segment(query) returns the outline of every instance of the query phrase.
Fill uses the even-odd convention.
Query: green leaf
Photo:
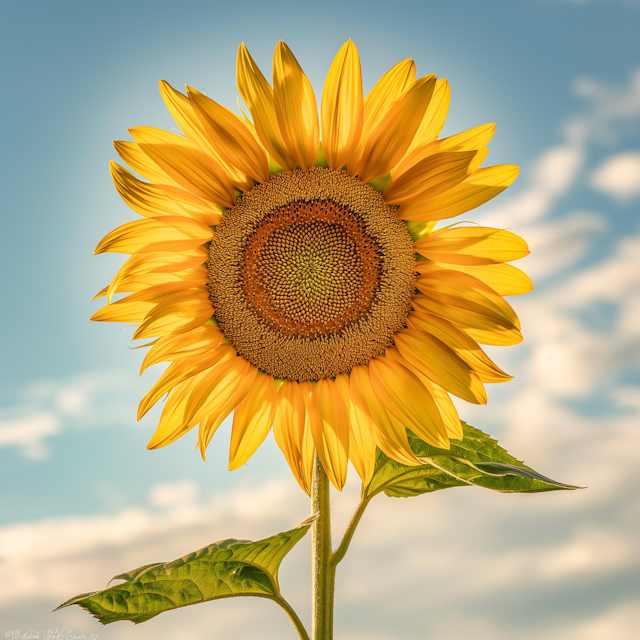
[[[231,539],[213,543],[206,547],[171,562],[149,564],[113,577],[124,582],[104,590],[79,595],[60,605],[57,609],[77,604],[94,615],[104,625],[123,619],[141,623],[165,611],[201,602],[235,596],[254,596],[280,600],[278,580],[278,569],[283,558],[307,532],[315,518],[311,517],[303,522],[296,528],[256,542]]]
[[[393,497],[409,497],[451,487],[474,485],[502,492],[534,493],[548,491],[580,488],[575,486],[559,483],[534,471],[512,456],[495,441],[481,431],[462,422],[464,436],[462,440],[451,440],[451,449],[440,449],[427,444],[409,432],[409,443],[416,456],[426,464],[419,467],[406,466],[396,462],[379,451],[372,480],[363,492],[363,498],[368,499],[381,492]]]

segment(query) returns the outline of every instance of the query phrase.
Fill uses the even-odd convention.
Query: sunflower
[[[502,297],[531,291],[530,278],[507,262],[528,255],[526,242],[508,231],[476,226],[447,226],[435,230],[436,222],[463,214],[499,194],[518,176],[512,164],[482,168],[495,127],[488,124],[439,140],[451,96],[447,81],[428,74],[416,80],[414,61],[406,59],[389,70],[363,99],[360,59],[351,40],[340,49],[331,66],[323,89],[320,118],[312,86],[288,46],[279,41],[273,58],[273,88],[269,84],[243,44],[237,54],[237,88],[253,119],[241,117],[191,87],[183,94],[161,80],[159,91],[184,136],[144,126],[129,129],[134,142],[115,141],[117,153],[145,182],[114,162],[110,165],[114,182],[124,201],[142,217],[107,234],[95,251],[130,254],[110,285],[97,294],[108,302],[91,319],[135,324],[134,339],[153,338],[141,369],[166,361],[170,364],[140,404],[138,418],[167,394],[159,424],[147,448],[163,448],[199,424],[198,445],[203,458],[211,438],[225,418],[233,411],[229,469],[239,468],[252,456],[271,430],[300,486],[309,494],[315,451],[336,489],[344,487],[349,459],[366,486],[374,470],[376,447],[403,465],[421,465],[408,444],[407,429],[431,445],[448,449],[450,439],[462,438],[460,421],[449,394],[479,404],[487,402],[483,384],[510,380],[478,345],[510,345],[522,341],[518,317]]]

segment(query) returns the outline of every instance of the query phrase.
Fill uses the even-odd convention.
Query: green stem
[[[304,626],[299,618],[293,609],[285,599],[280,595],[278,595],[275,600],[286,612],[297,631],[300,640],[309,640],[308,634]]]
[[[335,565],[331,563],[332,551],[330,517],[330,488],[329,481],[316,452],[314,460],[311,506],[313,514],[319,514],[312,528],[312,640],[333,640],[333,615],[335,576]]]
[[[331,556],[330,562],[334,569],[343,558],[346,553],[357,526],[368,504],[369,498],[361,501],[357,509],[354,513],[339,547]]]

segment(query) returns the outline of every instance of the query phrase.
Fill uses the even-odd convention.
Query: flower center
[[[414,258],[412,242],[406,228],[377,191],[344,173],[315,167],[305,171],[282,172],[246,193],[234,208],[227,210],[211,244],[209,264],[211,297],[217,318],[225,334],[240,354],[257,367],[277,377],[301,381],[335,376],[369,360],[391,344],[393,333],[404,326],[414,288]]]
[[[270,211],[252,235],[243,252],[246,268],[243,277],[243,289],[249,306],[273,329],[287,335],[314,338],[336,332],[360,319],[370,308],[380,282],[381,262],[374,239],[368,235],[362,222],[345,207],[327,199],[309,202],[299,201]]]

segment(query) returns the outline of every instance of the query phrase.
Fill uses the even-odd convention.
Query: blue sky
[[[111,575],[146,562],[174,558],[222,537],[255,538],[292,525],[306,517],[307,505],[271,438],[245,468],[226,472],[229,427],[217,434],[205,465],[192,451],[196,440],[188,436],[160,451],[146,451],[158,413],[135,423],[135,406],[157,375],[153,370],[136,379],[143,352],[129,349],[131,329],[89,322],[91,297],[109,281],[123,257],[91,254],[105,233],[135,216],[118,198],[107,170],[114,139],[127,139],[130,126],[174,127],[157,90],[160,77],[179,87],[187,83],[230,107],[236,105],[235,56],[243,41],[268,76],[275,44],[282,38],[293,50],[319,94],[333,56],[348,37],[359,47],[366,91],[395,62],[412,56],[420,74],[435,73],[451,82],[452,100],[444,136],[487,122],[498,123],[489,161],[521,165],[520,179],[503,195],[465,218],[512,230],[529,240],[533,253],[520,263],[534,278],[535,292],[511,301],[522,320],[525,343],[507,350],[494,349],[491,356],[517,378],[490,391],[488,407],[460,407],[461,416],[501,440],[511,452],[550,477],[589,486],[585,492],[534,496],[500,496],[469,488],[408,501],[379,498],[365,518],[340,577],[337,627],[347,640],[424,639],[544,637],[561,640],[631,639],[640,624],[640,545],[635,539],[640,520],[634,488],[640,479],[638,429],[640,413],[640,48],[637,43],[640,2],[629,0],[532,0],[510,1],[261,3],[173,2],[2,2],[0,30],[3,131],[2,190],[0,432],[0,574],[0,618],[7,628],[61,627],[98,633],[101,638],[180,638],[185,624],[198,633],[215,622],[220,638],[295,637],[280,612],[256,602],[216,603],[168,615],[135,628],[127,623],[102,628],[81,611],[47,612],[67,597],[102,586]],[[288,562],[283,581],[304,614],[307,555],[303,542]],[[334,502],[338,526],[347,517],[358,489],[354,480]]]

